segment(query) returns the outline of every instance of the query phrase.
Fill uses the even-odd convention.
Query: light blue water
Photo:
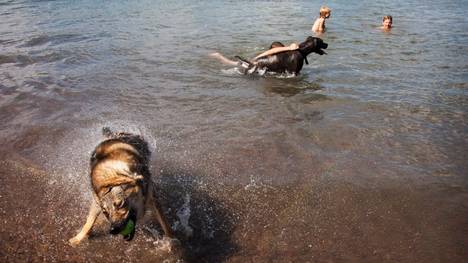
[[[217,243],[219,239],[206,246],[200,245],[210,231],[196,238],[191,251],[200,258],[241,262],[258,256],[257,260],[302,261],[316,255],[323,260],[355,260],[359,262],[363,259],[404,261],[430,259],[455,261],[466,254],[460,252],[466,239],[454,234],[466,225],[468,124],[468,22],[466,1],[329,1],[323,2],[293,1],[1,1],[0,9],[0,138],[6,160],[15,161],[25,158],[41,166],[53,181],[63,185],[67,179],[72,193],[87,186],[87,155],[100,139],[99,132],[103,126],[143,133],[155,148],[154,173],[170,173],[177,185],[188,174],[194,175],[209,195],[225,205],[230,217],[236,218],[236,209],[242,209],[235,221],[236,229],[222,237],[238,244],[238,252],[228,252],[231,246],[216,252],[196,252]],[[320,36],[329,46],[327,55],[311,54],[300,75],[294,78],[244,76],[208,57],[209,53],[217,51],[231,58],[237,55],[249,58],[265,50],[273,41],[300,42],[306,38],[322,4],[328,5],[333,12],[326,24],[328,31]],[[392,14],[394,27],[389,33],[380,31],[381,16]],[[385,221],[373,220],[369,228],[360,216],[371,208]],[[54,238],[64,239],[72,233],[63,227]],[[274,230],[258,230],[252,224],[267,225],[268,220]],[[323,202],[332,207],[309,205],[310,198]],[[216,230],[224,227],[209,224],[208,215],[202,223]],[[438,201],[438,213],[427,215]],[[424,235],[426,242],[413,241],[417,235]],[[333,206],[342,200],[348,200],[345,207]],[[99,247],[96,253],[106,254],[106,247]],[[452,214],[454,206],[462,209],[457,215]],[[328,221],[344,226],[334,229]],[[74,219],[73,228],[78,227],[80,220]],[[435,230],[435,226],[444,224],[446,228]],[[345,225],[355,225],[357,229],[347,229]],[[386,217],[386,211],[391,211],[394,217]],[[416,247],[416,251],[406,250],[408,246]],[[85,215],[84,207],[76,213]],[[39,251],[33,242],[32,251]]]

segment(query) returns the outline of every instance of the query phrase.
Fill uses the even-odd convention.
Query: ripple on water
[[[0,31],[0,105],[1,175],[0,221],[7,227],[0,231],[0,257],[2,261],[108,261],[151,262],[165,260],[158,244],[161,231],[157,224],[141,224],[134,242],[127,243],[108,235],[106,225],[96,228],[87,245],[72,250],[65,242],[83,223],[91,197],[88,174],[90,152],[102,139],[100,132],[104,126],[145,135],[154,152],[151,166],[162,206],[188,254],[197,262],[328,261],[460,262],[467,258],[466,242],[467,164],[467,37],[465,33],[467,6],[463,1],[346,1],[330,3],[334,15],[327,22],[328,32],[319,36],[329,44],[328,55],[311,54],[299,76],[248,76],[210,60],[207,54],[218,51],[228,57],[241,56],[250,58],[265,50],[272,41],[299,42],[311,34],[310,29],[321,3],[276,1],[274,5],[266,5],[264,1],[144,1],[2,1]],[[381,15],[394,14],[394,28],[388,34],[380,31]]]

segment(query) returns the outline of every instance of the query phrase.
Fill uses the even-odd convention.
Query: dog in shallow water
[[[74,246],[80,243],[87,236],[101,211],[110,223],[110,234],[125,233],[123,238],[128,241],[132,239],[135,231],[135,227],[125,230],[127,225],[131,220],[133,225],[144,216],[147,209],[153,208],[155,216],[165,233],[166,237],[173,238],[173,233],[155,199],[155,190],[151,177],[148,166],[150,155],[147,142],[140,136],[128,133],[113,133],[107,128],[103,128],[103,134],[108,138],[97,146],[92,154],[90,161],[91,170],[90,176],[93,193],[93,198],[85,224],[77,235],[69,240],[70,244]]]
[[[323,49],[327,49],[328,45],[320,38],[309,36],[305,41],[299,44],[299,48],[297,49],[274,54],[259,58],[253,61],[249,61],[237,56],[236,58],[241,61],[240,65],[245,69],[245,73],[249,73],[249,74],[262,71],[270,72],[299,74],[303,66],[304,62],[308,64],[307,56],[311,53],[316,53],[320,55],[327,54]]]

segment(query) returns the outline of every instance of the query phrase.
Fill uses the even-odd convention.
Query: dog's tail
[[[250,74],[254,73],[257,69],[257,66],[251,62],[239,56],[235,56],[235,58],[239,60],[240,64],[241,67],[245,69],[243,73],[246,74]]]

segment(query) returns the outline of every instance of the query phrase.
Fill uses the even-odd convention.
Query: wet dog
[[[263,57],[251,62],[237,56],[236,58],[240,61],[240,65],[245,69],[245,73],[248,74],[261,72],[290,73],[297,75],[303,67],[304,62],[308,64],[307,56],[311,53],[316,53],[320,55],[327,54],[323,49],[327,49],[328,45],[319,38],[309,36],[305,41],[299,44],[299,48],[296,50],[287,51]]]
[[[146,141],[140,136],[128,133],[113,133],[107,128],[103,128],[103,134],[108,138],[97,146],[92,154],[90,161],[91,169],[90,176],[93,193],[93,198],[85,224],[77,235],[69,240],[70,244],[74,246],[80,243],[87,236],[101,212],[102,212],[111,225],[110,234],[119,234],[126,226],[130,219],[135,223],[143,217],[147,209],[153,208],[155,216],[165,233],[166,237],[173,238],[173,233],[155,199],[155,191],[148,165],[150,154]],[[134,237],[135,228],[133,227],[130,232],[126,231],[124,238],[129,241]]]

